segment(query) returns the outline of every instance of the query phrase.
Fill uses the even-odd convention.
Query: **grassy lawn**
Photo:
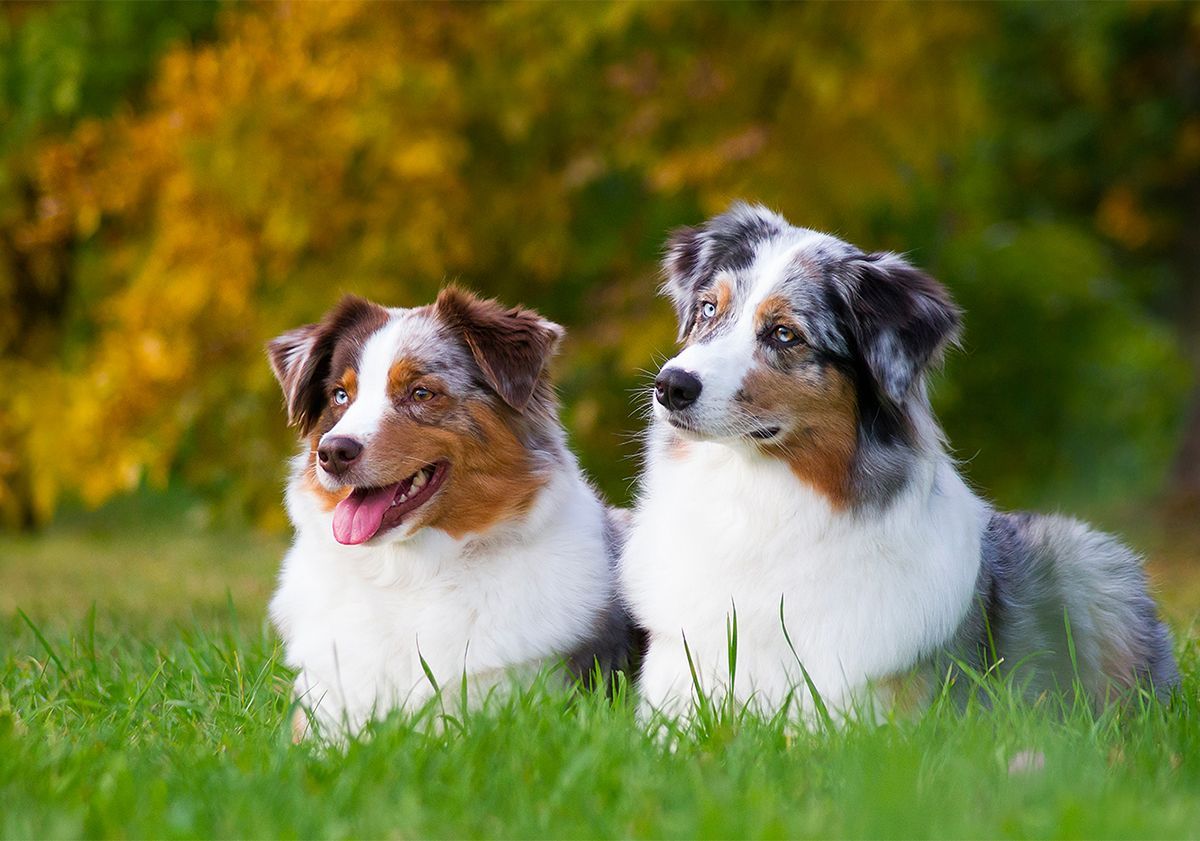
[[[5,837],[151,836],[526,837],[660,836],[679,837],[1161,837],[1200,837],[1200,644],[1195,637],[1195,580],[1162,581],[1172,622],[1181,632],[1186,701],[1094,715],[1087,711],[1021,707],[1000,694],[996,710],[936,708],[916,720],[819,732],[727,714],[687,731],[654,737],[635,721],[631,700],[572,695],[551,682],[462,718],[456,715],[432,733],[395,715],[341,754],[288,743],[288,675],[262,616],[282,542],[278,539],[167,528],[109,531],[93,522],[61,528],[37,539],[0,537],[0,833]]]

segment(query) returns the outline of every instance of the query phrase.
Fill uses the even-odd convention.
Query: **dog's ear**
[[[957,340],[961,321],[961,312],[944,286],[929,275],[915,268],[898,255],[880,252],[849,259],[841,288],[850,312],[850,330],[879,393],[893,405],[900,406],[923,373],[939,360],[946,345]]]
[[[370,318],[382,314],[382,308],[357,296],[347,295],[318,323],[306,325],[284,333],[267,344],[267,354],[274,373],[282,388],[289,424],[297,427],[302,435],[307,435],[315,425],[322,412],[326,400],[324,389],[329,376],[333,351],[340,336]]]
[[[308,324],[284,333],[270,341],[266,348],[270,364],[283,392],[289,425],[297,425],[305,401],[304,391],[310,386],[313,356],[312,352],[315,337],[319,324]]]
[[[744,268],[752,265],[759,242],[778,235],[788,227],[786,220],[763,206],[735,200],[726,211],[708,220],[699,228],[683,227],[672,232],[667,240],[662,267],[664,280],[660,290],[674,303],[679,323],[679,341],[684,340],[691,331],[697,317],[695,305],[698,291],[710,284],[718,270]]]
[[[535,311],[519,307],[507,307],[494,300],[480,298],[458,287],[450,286],[440,292],[434,306],[441,320],[465,342],[489,386],[513,409],[523,411],[531,400],[549,362],[565,334],[562,327],[542,317]]]
[[[659,290],[671,300],[676,311],[679,328],[677,340],[681,341],[690,333],[696,317],[695,306],[695,293],[706,277],[705,231],[701,228],[681,227],[671,232],[667,241],[662,267],[664,280]]]

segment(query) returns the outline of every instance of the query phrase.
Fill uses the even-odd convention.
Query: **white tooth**
[[[396,502],[401,503],[407,500],[408,496],[407,494],[401,494]]]
[[[412,480],[411,487],[414,490],[421,488],[426,482],[427,478],[423,470],[417,473]]]

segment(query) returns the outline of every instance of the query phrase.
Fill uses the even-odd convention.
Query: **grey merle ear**
[[[671,232],[668,238],[663,263],[664,280],[660,291],[671,300],[676,311],[679,327],[678,340],[682,341],[691,330],[696,316],[694,298],[696,290],[701,284],[708,273],[705,256],[705,241],[703,228],[681,227]]]
[[[874,253],[850,259],[841,287],[850,313],[850,329],[864,361],[881,395],[897,406],[903,403],[914,384],[931,365],[938,361],[945,346],[958,338],[961,321],[961,312],[944,286],[897,255],[889,253]]]
[[[357,296],[347,295],[319,323],[305,325],[284,333],[268,343],[267,351],[272,369],[283,391],[289,424],[297,427],[302,435],[307,435],[316,424],[326,402],[325,383],[329,376],[333,351],[339,337],[363,322],[386,316],[382,308]]]
[[[670,298],[675,307],[679,323],[679,339],[683,340],[690,333],[697,315],[695,310],[697,293],[712,282],[715,274],[721,269],[736,270],[752,266],[759,244],[782,233],[788,226],[786,220],[763,206],[735,200],[725,212],[711,218],[698,228],[685,227],[675,230],[668,238],[663,263],[664,281],[660,290]]]
[[[566,333],[562,327],[541,317],[536,311],[518,307],[507,307],[494,300],[482,299],[460,288],[449,286],[439,294],[435,306],[438,316],[465,342],[489,386],[513,409],[523,411],[533,397],[549,361]]]

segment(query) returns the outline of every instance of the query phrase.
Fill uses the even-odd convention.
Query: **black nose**
[[[665,407],[671,410],[682,410],[693,404],[698,398],[702,390],[702,382],[694,375],[679,368],[667,368],[662,371],[655,382],[655,393],[657,401]]]
[[[317,452],[321,466],[328,472],[335,476],[339,476],[346,472],[357,460],[363,451],[363,445],[354,438],[343,436],[337,436],[323,441],[319,446]]]

